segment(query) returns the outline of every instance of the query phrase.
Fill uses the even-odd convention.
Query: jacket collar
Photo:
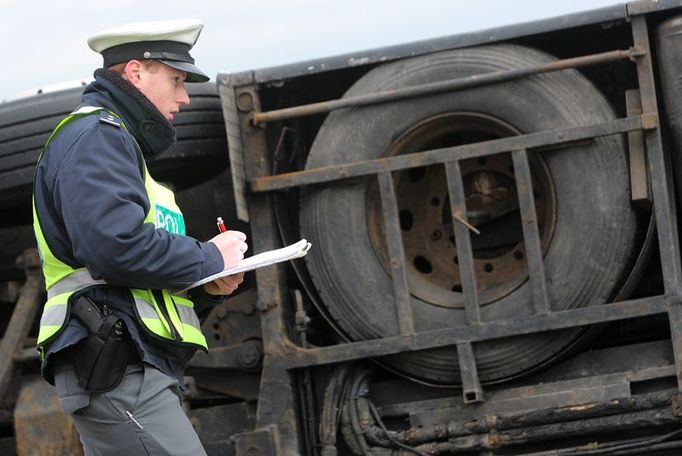
[[[101,106],[111,110],[120,116],[127,128],[139,144],[145,159],[150,159],[155,157],[172,145],[176,141],[175,128],[148,99],[145,95],[118,74],[106,69],[99,69],[94,72],[95,80],[85,88],[82,99],[84,105]]]

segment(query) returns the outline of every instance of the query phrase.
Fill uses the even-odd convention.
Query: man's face
[[[180,106],[189,104],[190,100],[186,89],[184,83],[186,76],[185,72],[172,68],[158,61],[157,64],[149,68],[142,67],[140,70],[138,88],[156,107],[169,121],[172,121],[175,113],[179,112]]]

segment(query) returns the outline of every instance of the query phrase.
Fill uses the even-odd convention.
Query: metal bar
[[[543,251],[539,232],[530,167],[526,150],[512,151],[512,156],[517,189],[526,255],[530,280],[532,298],[536,315],[542,315],[549,313],[550,309],[543,258]]]
[[[487,432],[452,438],[443,443],[437,442],[417,446],[416,449],[429,453],[448,454],[467,453],[487,449],[505,449],[509,446],[527,443],[538,443],[558,439],[565,441],[571,438],[604,433],[612,433],[616,435],[638,430],[644,428],[653,428],[665,426],[679,426],[681,418],[674,416],[670,407],[663,407],[654,409],[587,418],[564,422],[525,427],[508,430],[497,430],[493,427]],[[643,449],[649,449],[654,443],[637,448],[634,454],[641,455]],[[559,453],[544,453],[552,456]],[[620,451],[612,454],[624,454]]]
[[[471,343],[461,343],[457,345],[457,352],[463,392],[463,400],[465,404],[484,402],[483,391],[479,380],[473,348]]]
[[[628,133],[628,147],[629,155],[630,175],[631,197],[632,201],[648,210],[651,210],[651,204],[650,183],[648,178],[646,152],[644,140],[644,135],[642,131],[633,131]],[[642,115],[641,96],[639,90],[626,90],[626,107],[628,116]]]
[[[310,170],[298,171],[272,176],[255,177],[250,180],[250,191],[256,193],[283,189],[305,185],[324,183],[332,181],[364,176],[387,171],[397,171],[419,166],[426,166],[456,160],[489,155],[516,150],[563,144],[577,141],[649,128],[655,128],[659,125],[655,116],[636,116],[619,119],[593,125],[533,133],[453,147],[442,148],[410,154],[318,168]]]
[[[414,327],[410,296],[407,283],[404,252],[398,214],[398,205],[392,176],[390,172],[377,174],[380,192],[386,240],[389,256],[389,261],[396,305],[396,313],[401,335],[406,336],[414,334]]]
[[[291,343],[285,361],[287,369],[291,369],[349,361],[366,358],[454,345],[465,342],[476,342],[507,337],[614,321],[668,312],[668,299],[663,296],[652,297],[616,303],[589,306],[582,308],[554,312],[541,316],[533,316],[519,320],[500,320],[474,325],[464,325],[429,331],[418,332],[410,338],[399,336],[348,343],[311,349],[302,349]]]
[[[395,417],[410,415],[410,424],[415,427],[428,427],[447,421],[456,414],[459,420],[475,419],[480,416],[522,412],[531,412],[542,409],[551,408],[557,410],[574,405],[609,401],[615,398],[631,396],[631,383],[647,380],[661,380],[675,375],[674,365],[644,368],[627,366],[615,373],[599,374],[594,371],[584,372],[588,376],[565,380],[557,380],[487,391],[485,402],[474,408],[463,405],[459,399],[453,396],[416,401],[398,402],[385,399],[377,408],[382,416]],[[659,349],[662,344],[656,344]]]
[[[343,108],[364,106],[406,99],[504,82],[536,74],[552,72],[633,58],[641,54],[633,48],[626,50],[618,50],[572,58],[557,60],[552,62],[531,67],[492,72],[450,80],[414,86],[408,88],[388,91],[372,94],[314,103],[264,112],[254,112],[252,119],[255,124],[282,120],[319,114]]]
[[[674,197],[672,191],[672,167],[666,161],[663,148],[660,128],[645,132],[645,137],[650,168],[654,208],[659,239],[661,264],[666,294],[682,298],[682,266],[680,262],[680,251],[677,220]],[[644,54],[637,62],[637,70],[643,115],[658,113],[655,84],[650,54]],[[632,17],[632,25],[633,39],[635,46],[642,49],[650,49],[647,24],[644,16]]]
[[[245,175],[245,164],[240,127],[240,119],[238,113],[238,108],[236,104],[235,89],[232,85],[229,76],[223,75],[220,79],[218,85],[226,131],[230,168],[230,172],[232,179],[232,190],[235,201],[235,206],[238,218],[243,221],[248,222],[249,218],[248,205],[246,197],[247,186]],[[250,96],[250,92],[241,92],[241,97]]]
[[[264,357],[260,379],[259,399],[256,414],[256,428],[277,429],[278,442],[283,454],[297,454],[301,453],[299,420],[295,418],[298,410],[298,403],[295,398],[294,373],[286,371],[281,359],[281,354],[287,341],[288,327],[285,312],[286,304],[289,298],[287,293],[283,267],[262,268],[255,271],[258,296],[258,306],[260,310]],[[276,230],[272,198],[264,194],[250,194],[248,198],[248,202],[254,251],[258,252],[280,247],[279,237]],[[267,175],[272,168],[266,144],[265,131],[251,127],[248,112],[239,109],[238,121],[242,132],[243,148],[250,152],[244,155],[244,170],[247,177]],[[257,108],[260,102],[257,93],[248,87],[240,89],[235,98],[242,101],[248,98],[249,103]]]
[[[23,345],[39,309],[44,289],[43,275],[40,266],[40,259],[36,249],[25,251],[20,258],[20,262],[26,272],[26,280],[23,286],[0,344],[0,397],[5,397],[5,393],[12,377],[15,357],[23,349]]]
[[[671,341],[673,349],[678,390],[682,393],[682,305],[679,303],[672,303],[668,313],[669,322],[671,333]]]
[[[611,396],[598,401],[574,402],[568,406],[560,407],[551,407],[547,405],[542,408],[531,410],[524,410],[486,414],[482,413],[474,418],[463,418],[458,410],[449,410],[449,418],[435,425],[419,426],[411,432],[399,435],[401,443],[406,443],[413,446],[438,440],[475,434],[484,434],[494,429],[499,431],[525,428],[533,426],[540,426],[552,423],[564,423],[580,420],[663,408],[672,406],[672,397],[671,390],[651,393],[634,396]],[[495,418],[494,422],[490,421],[493,414]],[[519,399],[524,398],[522,393]]]
[[[480,312],[480,305],[475,274],[475,265],[470,235],[468,227],[459,220],[466,221],[467,213],[464,188],[460,166],[458,161],[453,161],[445,164],[453,228],[457,250],[462,290],[465,306],[466,319],[468,323],[480,323],[481,319]]]

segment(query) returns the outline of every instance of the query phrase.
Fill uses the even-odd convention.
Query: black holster
[[[86,391],[94,393],[100,393],[112,390],[120,384],[131,357],[132,351],[131,343],[126,333],[124,322],[105,307],[101,309],[96,303],[86,296],[81,295],[76,298],[71,306],[71,314],[80,320],[89,331],[89,335],[71,350],[71,358],[75,373],[80,386]]]

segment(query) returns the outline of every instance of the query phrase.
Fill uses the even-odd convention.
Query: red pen
[[[223,233],[227,231],[227,228],[224,223],[222,217],[217,217],[217,225],[220,233]]]

